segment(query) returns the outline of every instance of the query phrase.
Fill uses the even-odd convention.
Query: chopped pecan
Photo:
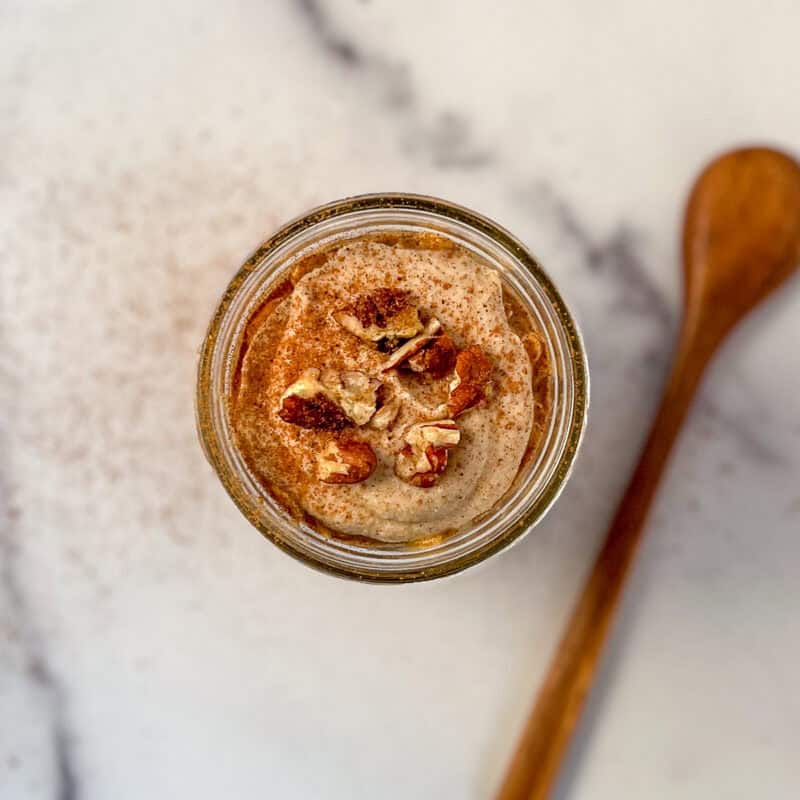
[[[340,373],[326,371],[322,376],[322,381],[328,394],[344,411],[347,416],[358,425],[365,425],[374,414],[377,406],[377,394],[380,383],[360,371],[347,371]]]
[[[376,467],[377,461],[376,455],[368,443],[355,440],[338,441],[334,439],[320,454],[317,460],[318,476],[321,481],[332,484],[352,484],[366,480],[372,473]]]
[[[401,400],[398,398],[393,398],[379,408],[370,421],[370,426],[379,430],[387,430],[391,428],[396,419],[401,407]]]
[[[380,382],[376,392],[376,404],[378,409],[381,409],[385,404],[389,402],[393,394],[391,389],[387,384]]]
[[[425,326],[421,333],[408,341],[393,353],[385,363],[382,369],[385,372],[398,366],[416,354],[432,341],[442,329],[441,323],[433,316]]]
[[[447,402],[447,411],[453,418],[477,405],[485,399],[484,389],[480,386],[462,383],[456,386],[451,392]]]
[[[472,345],[459,353],[456,360],[455,370],[460,382],[480,385],[487,382],[491,375],[493,367],[492,363],[481,348],[476,345]]]
[[[332,313],[333,319],[346,330],[364,340],[377,343],[385,342],[392,343],[415,336],[423,327],[418,311],[411,302],[410,292],[382,287],[369,294],[359,295],[351,304]]]
[[[291,394],[283,398],[278,414],[283,421],[305,428],[322,430],[337,431],[352,425],[351,421],[338,406],[322,393],[318,393],[309,397]]]
[[[429,445],[424,452],[425,465],[418,469],[420,460],[415,454],[411,445],[405,445],[398,453],[395,464],[395,472],[397,476],[406,482],[418,488],[429,488],[435,485],[447,465],[447,450]]]
[[[458,350],[449,335],[444,334],[432,340],[418,352],[407,360],[407,365],[412,371],[429,374],[433,377],[438,379],[443,377],[454,369]]]
[[[455,365],[456,376],[450,385],[450,395],[447,405],[448,412],[453,418],[477,405],[488,397],[491,389],[490,378],[493,368],[491,362],[482,349],[476,345],[472,345],[458,354]]]
[[[401,407],[401,401],[399,397],[394,397],[391,389],[384,383],[380,383],[376,393],[377,403],[377,410],[370,421],[370,427],[380,430],[389,430],[393,425]]]
[[[379,352],[386,354],[390,354],[403,344],[404,340],[401,338],[389,337],[391,338],[384,338],[376,342],[376,347]]]
[[[353,304],[354,314],[365,327],[375,325],[380,328],[388,327],[392,319],[396,318],[399,314],[411,306],[411,297],[409,292],[402,290],[382,287],[367,295],[360,295]]]
[[[279,416],[285,421],[302,427],[326,430],[340,430],[353,424],[364,425],[370,420],[376,410],[378,382],[361,372],[349,371],[340,374],[332,371],[327,371],[321,375],[318,369],[308,369],[282,395]]]
[[[419,423],[410,427],[404,435],[405,444],[397,455],[395,462],[395,474],[404,481],[419,488],[430,488],[436,483],[446,468],[448,459],[448,450],[457,445],[460,440],[460,432],[454,420],[439,420],[431,422]]]

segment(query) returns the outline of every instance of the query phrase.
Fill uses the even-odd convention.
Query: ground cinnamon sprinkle
[[[382,287],[370,293],[357,296],[351,307],[353,315],[366,327],[372,325],[382,328],[386,328],[388,320],[410,306],[411,300],[409,293],[401,290]]]
[[[396,234],[350,240],[304,258],[293,266],[290,277],[267,294],[246,325],[240,345],[228,410],[236,443],[251,471],[282,505],[326,535],[356,537],[358,541],[423,541],[459,529],[499,501],[524,463],[535,453],[547,424],[552,402],[552,375],[543,340],[523,306],[501,283],[495,271],[449,240],[436,234]],[[451,451],[447,468],[437,485],[423,490],[401,482],[394,474],[394,456],[403,445],[402,432],[421,419],[437,419],[436,409],[444,406],[453,374],[448,354],[441,369],[418,374],[406,369],[391,370],[383,395],[401,399],[399,415],[388,430],[348,426],[349,435],[368,443],[378,457],[374,473],[361,483],[333,485],[317,479],[318,454],[341,434],[335,430],[306,429],[281,418],[281,394],[308,368],[338,373],[355,370],[370,376],[380,375],[388,354],[341,329],[330,313],[348,305],[362,324],[380,326],[411,303],[426,321],[435,315],[459,350],[475,344],[490,357],[493,391],[458,419],[462,443]],[[414,362],[424,370],[434,364],[436,350]]]

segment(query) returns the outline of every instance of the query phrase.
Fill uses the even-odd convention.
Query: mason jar
[[[410,582],[437,578],[464,570],[507,548],[531,530],[552,507],[571,473],[586,424],[589,384],[585,352],[578,327],[550,277],[522,243],[498,224],[475,212],[440,199],[410,194],[371,194],[331,202],[289,222],[263,243],[235,274],[217,306],[201,348],[196,389],[196,411],[199,436],[205,455],[240,512],[272,543],[309,566],[334,575],[370,582]],[[354,237],[432,235],[449,239],[498,272],[503,286],[534,320],[550,363],[549,379],[550,412],[534,453],[525,459],[511,487],[492,509],[470,525],[448,535],[401,543],[389,543],[329,535],[290,515],[271,495],[250,470],[237,448],[232,434],[228,403],[245,325],[273,289],[282,282],[299,261]]]

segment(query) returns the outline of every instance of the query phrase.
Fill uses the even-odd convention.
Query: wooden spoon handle
[[[589,578],[568,622],[562,639],[526,724],[496,800],[544,800],[548,795],[591,684],[597,663],[643,530],[647,515],[658,486],[662,472],[713,347],[694,348],[684,337],[685,344],[680,347],[660,407],[636,469],[621,501]]]

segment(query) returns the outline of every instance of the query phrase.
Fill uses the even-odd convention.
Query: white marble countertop
[[[800,147],[800,70],[797,56],[798,2],[673,2],[338,2],[115,2],[6,0],[0,7],[0,437],[0,797],[10,800],[140,800],[144,798],[488,798],[500,775],[564,620],[635,457],[664,375],[679,307],[678,229],[685,190],[699,166],[717,150],[750,140]],[[213,305],[237,265],[278,224],[320,202],[376,189],[437,194],[483,211],[515,231],[546,264],[583,323],[592,366],[593,414],[578,470],[552,514],[520,547],[449,581],[399,588],[361,586],[313,573],[270,546],[240,517],[199,452],[192,411],[195,355]],[[671,467],[599,682],[558,792],[560,799],[800,797],[800,628],[800,284],[796,281],[740,329],[713,366]]]

